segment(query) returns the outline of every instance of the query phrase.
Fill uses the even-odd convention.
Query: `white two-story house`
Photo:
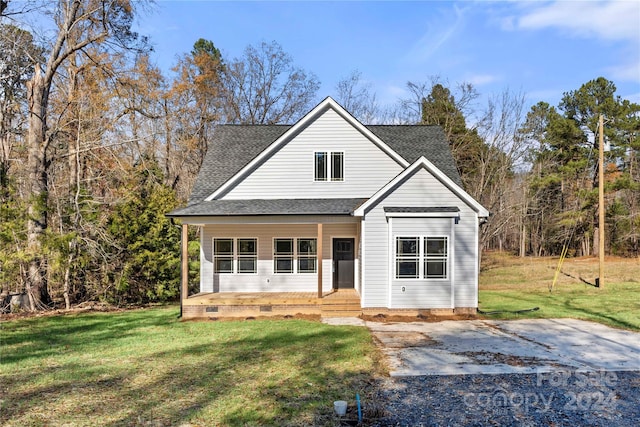
[[[184,241],[187,225],[200,227],[200,294],[187,295],[186,278],[183,282],[182,308],[184,318],[264,314],[324,313],[343,315],[419,312],[425,310],[440,312],[475,312],[478,304],[479,226],[490,213],[464,190],[447,142],[441,128],[432,126],[363,125],[331,98],[327,98],[294,125],[226,125],[218,127],[186,207],[170,212],[168,216],[182,220]],[[336,306],[329,310],[326,305],[333,300]],[[336,299],[336,295],[350,296],[344,300]]]

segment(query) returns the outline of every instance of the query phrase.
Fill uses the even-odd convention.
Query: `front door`
[[[333,238],[333,289],[343,289],[354,288],[354,256],[355,238]]]

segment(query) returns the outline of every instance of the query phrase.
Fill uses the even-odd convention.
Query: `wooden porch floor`
[[[183,317],[188,318],[227,317],[240,317],[249,315],[288,314],[316,314],[324,317],[347,316],[356,316],[361,314],[360,297],[354,289],[345,289],[337,291],[325,292],[322,298],[318,298],[317,293],[313,292],[237,292],[203,293],[192,295],[183,301]]]
[[[200,293],[190,296],[183,301],[183,305],[231,305],[235,306],[256,305],[320,305],[322,300],[317,297],[317,293],[313,292],[220,292],[218,293]],[[323,297],[329,294],[325,293]]]

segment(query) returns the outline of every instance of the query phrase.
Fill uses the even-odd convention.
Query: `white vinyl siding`
[[[201,292],[318,292],[317,271],[297,274],[275,274],[273,270],[274,238],[294,239],[294,242],[317,237],[317,223],[306,224],[276,223],[257,224],[249,223],[237,224],[211,224],[202,226],[201,251]],[[213,264],[213,240],[218,237],[241,239],[246,238],[256,238],[258,243],[257,248],[257,274],[214,274]],[[323,291],[328,292],[332,287],[332,237],[356,236],[357,226],[356,222],[346,223],[325,223],[323,227],[323,263]],[[232,221],[241,221],[239,217],[228,219]],[[315,257],[309,253],[302,256]]]
[[[454,307],[477,307],[478,253],[477,237],[478,229],[478,217],[474,211],[437,179],[424,169],[420,169],[368,212],[365,217],[365,225],[362,238],[366,243],[363,249],[363,267],[365,279],[363,283],[363,307],[388,307],[391,300],[394,308],[450,308],[452,299]],[[389,239],[400,236],[450,236],[449,249],[450,280],[439,280],[442,286],[434,287],[428,290],[421,290],[408,298],[391,293],[390,288],[395,290],[393,271],[388,269],[395,261]],[[383,206],[396,207],[406,206],[415,207],[433,207],[456,206],[460,209],[458,222],[456,225],[453,218],[386,218]],[[412,220],[421,220],[416,224],[411,224]],[[454,292],[453,299],[450,290],[453,287]],[[391,222],[393,230],[388,227]],[[452,279],[453,286],[449,286]]]
[[[403,170],[402,166],[345,120],[332,109],[328,110],[296,135],[262,164],[221,197],[224,199],[242,199],[317,198],[352,198],[369,197]],[[326,181],[314,181],[316,159],[313,154],[318,152],[327,152],[326,165],[328,175]],[[342,180],[331,180],[331,168],[334,163],[336,168],[342,162]],[[342,153],[342,158],[331,158],[331,153]]]

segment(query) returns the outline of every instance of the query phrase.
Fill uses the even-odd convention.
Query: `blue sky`
[[[640,103],[640,1],[546,1],[526,2],[504,1],[421,1],[399,2],[364,1],[338,2],[247,2],[158,0],[156,10],[140,19],[139,32],[150,37],[155,49],[153,60],[167,72],[178,55],[189,52],[197,38],[211,39],[227,59],[240,57],[245,47],[275,40],[293,57],[295,65],[316,74],[321,82],[318,100],[335,93],[335,83],[357,69],[376,95],[380,104],[391,104],[406,94],[406,81],[425,82],[434,74],[454,85],[461,82],[472,82],[484,97],[506,89],[525,92],[530,104],[543,100],[557,106],[563,92],[577,89],[584,83],[601,75],[615,82],[620,96]]]

